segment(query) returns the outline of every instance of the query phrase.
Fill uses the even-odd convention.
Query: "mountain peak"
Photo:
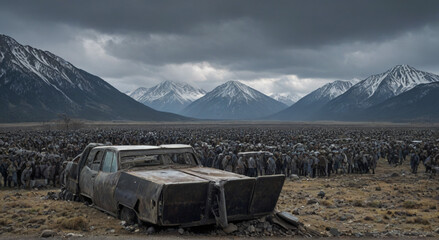
[[[246,86],[246,85],[240,82],[235,80],[230,80],[232,81],[229,81],[225,83],[226,85],[239,86]]]
[[[0,47],[4,44],[8,45],[8,47],[16,46],[20,45],[16,40],[11,37],[10,37],[6,35],[0,34]]]
[[[410,66],[406,64],[400,64],[402,65],[397,65],[387,71],[389,73],[399,73],[403,74],[408,73],[415,71],[420,71],[416,69],[415,68]]]
[[[157,85],[157,86],[169,88],[170,87],[176,87],[177,85],[181,85],[179,84],[178,84],[175,82],[168,80],[166,80],[162,82]]]
[[[261,95],[265,95],[256,90],[238,81],[229,81],[215,88],[211,93],[215,96],[230,98],[241,98],[246,100],[247,101],[257,98],[261,97]]]
[[[182,83],[166,80],[150,88],[139,88],[128,95],[141,103],[158,110],[177,113],[185,107],[197,99],[201,97],[206,93],[204,90],[196,88],[186,83]]]
[[[286,105],[273,99],[258,91],[238,81],[228,81],[214,89],[201,98],[195,101],[185,108],[182,113],[189,116],[207,119],[256,119],[284,109]]]

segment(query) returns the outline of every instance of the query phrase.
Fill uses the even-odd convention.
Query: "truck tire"
[[[120,218],[121,220],[126,222],[128,225],[132,225],[137,223],[137,216],[135,212],[131,209],[127,207],[122,207],[120,214]]]

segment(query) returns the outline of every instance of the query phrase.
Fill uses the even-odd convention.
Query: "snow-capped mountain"
[[[200,98],[206,94],[204,90],[193,87],[188,84],[179,83],[170,81],[165,81],[155,86],[150,88],[145,88],[141,87],[130,93],[129,96],[138,101],[144,104],[157,110],[162,111],[177,113],[194,101]]]
[[[181,116],[158,112],[135,101],[119,91],[100,78],[77,68],[63,59],[47,51],[43,51],[29,46],[23,46],[10,37],[0,34],[0,113],[0,122],[41,121],[56,119],[59,113],[64,113],[71,117],[95,120],[173,120],[186,119]]]
[[[351,88],[345,93],[332,101],[328,105],[328,109],[335,113],[341,113],[354,110],[367,108],[380,103],[388,99],[410,90],[419,84],[430,83],[439,81],[439,76],[431,73],[420,71],[407,65],[398,65],[383,73],[374,75],[373,75],[358,83]]]
[[[286,93],[274,93],[276,94],[267,95],[274,99],[285,104],[285,105],[290,106],[292,105],[300,99],[301,97],[297,95],[293,95]]]
[[[339,96],[344,93],[353,86],[353,83],[349,81],[341,81],[339,80],[326,84],[305,96],[288,108],[270,117],[271,119],[288,120],[309,120],[313,119],[314,115],[318,113],[321,107],[333,99]]]
[[[193,102],[182,111],[182,114],[187,116],[205,119],[247,119],[251,120],[260,118],[264,116],[270,115],[283,109],[287,106],[286,105],[273,99],[254,89],[238,81],[229,81],[217,87],[201,98]]]
[[[434,83],[420,84],[412,89],[371,107],[365,110],[360,115],[360,120],[364,121],[368,121],[372,120],[377,121],[410,121],[437,122],[439,119],[439,82],[432,82]]]

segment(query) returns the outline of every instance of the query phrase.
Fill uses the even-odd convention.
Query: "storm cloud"
[[[367,1],[356,0],[336,1],[168,1],[45,1],[17,1],[2,1],[0,9],[0,32],[10,36],[22,43],[53,52],[71,62],[75,65],[103,78],[122,91],[130,90],[142,86],[149,87],[163,80],[171,80],[185,82],[210,90],[217,85],[230,80],[240,80],[266,93],[289,93],[293,95],[303,95],[328,82],[339,79],[346,80],[361,79],[375,73],[380,73],[397,64],[409,64],[419,69],[439,73],[439,1],[421,1],[389,0]]]

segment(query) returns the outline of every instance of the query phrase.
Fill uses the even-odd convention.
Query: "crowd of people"
[[[396,166],[408,161],[414,174],[418,173],[418,166],[422,163],[427,173],[434,173],[439,160],[439,135],[435,129],[407,128],[338,127],[334,126],[321,127],[311,126],[307,127],[269,126],[206,126],[196,125],[183,127],[164,126],[139,129],[125,129],[113,128],[72,130],[68,131],[58,130],[45,131],[33,130],[0,131],[0,169],[2,186],[29,188],[34,180],[45,180],[47,184],[57,185],[66,163],[82,152],[86,145],[93,142],[117,145],[136,145],[189,144],[194,147],[203,165],[250,176],[278,174],[318,177],[329,177],[335,174],[374,174],[379,159],[386,159],[389,164]]]

